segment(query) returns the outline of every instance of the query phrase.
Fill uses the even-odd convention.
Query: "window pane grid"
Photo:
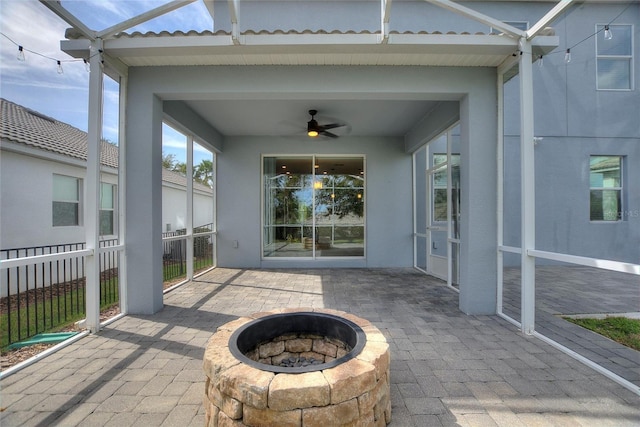
[[[622,206],[622,191],[623,189],[621,167],[623,159],[619,156],[590,156],[590,221],[616,221],[621,220]]]
[[[79,220],[80,212],[80,202],[79,198],[80,190],[80,179],[75,177],[53,174],[52,202],[52,224],[54,227],[63,226],[76,226],[80,224]]]
[[[615,35],[610,39],[605,39],[602,35],[604,31],[604,25],[596,25],[596,56],[597,90],[632,90],[633,62],[632,29],[632,25],[609,25],[610,30]]]
[[[319,157],[264,157],[263,165],[264,175],[264,204],[263,257],[329,257],[364,256],[364,159],[360,157],[347,158]]]

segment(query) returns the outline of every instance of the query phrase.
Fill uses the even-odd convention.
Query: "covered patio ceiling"
[[[196,0],[181,0],[169,2],[148,12],[101,31],[90,30],[59,3],[41,0],[48,7],[72,25],[61,44],[64,51],[77,58],[89,59],[89,43],[100,43],[106,72],[111,75],[122,74],[128,67],[145,66],[201,66],[205,65],[260,66],[416,66],[497,67],[517,55],[521,38],[531,40],[534,59],[551,51],[558,45],[558,39],[547,25],[553,17],[546,17],[526,32],[448,0],[426,0],[431,3],[498,30],[500,34],[439,33],[415,32],[402,33],[389,31],[392,0],[381,0],[380,31],[293,31],[239,30],[238,8],[241,1],[228,1],[231,31],[131,33],[125,32],[136,25],[179,8]],[[343,94],[309,93],[305,99],[273,95],[268,98],[219,99],[200,94],[196,100],[180,94],[168,94],[162,99],[183,101],[226,137],[243,135],[290,136],[303,135],[310,108],[318,110],[318,119],[324,122],[340,122],[349,125],[336,132],[353,136],[404,136],[442,101],[456,101],[456,96],[413,99],[384,94],[384,88],[377,88],[371,93]],[[568,5],[571,1],[559,3],[551,12],[557,13]],[[213,0],[203,0],[213,18]]]

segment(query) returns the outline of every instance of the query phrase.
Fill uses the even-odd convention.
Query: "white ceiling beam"
[[[104,39],[135,26],[153,19],[167,13],[192,3],[197,0],[174,0],[170,2],[134,17],[115,25],[98,32],[96,36]]]
[[[511,36],[520,38],[524,36],[525,32],[501,21],[478,12],[474,10],[460,5],[449,0],[423,0],[463,16],[467,17],[476,21],[497,29]]]
[[[551,10],[534,25],[530,29],[526,31],[526,37],[529,41],[538,34],[553,21],[567,8],[573,4],[573,0],[562,0],[554,6]]]
[[[41,3],[53,12],[62,19],[81,33],[85,37],[90,40],[94,40],[97,36],[95,31],[89,28],[81,21],[71,13],[63,7],[59,1],[53,0],[40,0]]]

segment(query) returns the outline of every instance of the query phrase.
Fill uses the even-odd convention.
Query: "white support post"
[[[194,274],[193,263],[194,259],[193,216],[193,172],[194,168],[193,161],[193,135],[187,135],[187,184],[186,188],[187,192],[186,228],[187,233],[186,244],[187,279],[192,281]]]
[[[533,91],[532,70],[532,55],[531,42],[524,37],[520,41],[521,54],[519,61],[520,83],[520,99],[521,111],[520,116],[521,138],[521,245],[522,252],[521,257],[521,326],[522,332],[529,335],[533,334],[535,327],[535,257],[530,256],[528,251],[535,249],[535,184],[534,145],[533,141],[534,135]]]
[[[120,76],[119,87],[119,142],[118,195],[118,228],[119,244],[126,244],[126,184],[126,119],[127,91],[128,77],[124,76]],[[118,276],[120,307],[120,312],[124,314],[128,314],[127,283],[127,266],[126,245],[124,251],[119,251],[118,264]]]
[[[453,225],[452,216],[453,212],[452,207],[453,200],[452,193],[452,168],[451,153],[452,137],[451,132],[449,129],[446,133],[447,175],[447,199],[446,197],[447,205],[447,228],[446,232],[447,238],[446,248],[447,252],[447,286],[451,287],[453,286],[452,277],[453,277],[452,248],[453,243],[451,241],[453,237],[452,233]]]
[[[392,0],[381,0],[381,38],[380,43],[384,44],[388,43],[389,35],[389,28],[391,8]]]
[[[497,247],[500,248],[504,243],[504,74],[503,70],[499,67],[496,81],[497,89],[497,103],[498,107],[497,128],[497,167],[496,171],[497,175],[497,188],[496,186],[497,202],[496,216],[497,222]],[[496,310],[497,314],[502,314],[503,310],[503,291],[504,287],[503,252],[498,250],[496,255],[497,267],[497,301]]]
[[[100,180],[100,159],[102,132],[103,86],[102,40],[98,38],[90,44],[90,67],[88,115],[87,150],[87,164],[84,191],[84,223],[86,239],[86,248],[93,251],[92,255],[88,255],[85,259],[86,285],[86,326],[93,333],[99,332],[100,324],[99,320],[100,314],[100,286],[99,241]]]
[[[239,16],[239,7],[238,0],[228,0],[229,10],[232,26],[232,40],[235,45],[240,45],[240,39]]]

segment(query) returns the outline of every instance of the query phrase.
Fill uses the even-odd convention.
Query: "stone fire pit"
[[[382,333],[368,321],[344,312],[326,309],[287,309],[253,314],[228,323],[220,327],[210,340],[205,351],[203,368],[206,375],[205,401],[206,427],[247,426],[298,426],[302,427],[343,425],[354,426],[384,426],[391,421],[389,366],[389,347]]]

